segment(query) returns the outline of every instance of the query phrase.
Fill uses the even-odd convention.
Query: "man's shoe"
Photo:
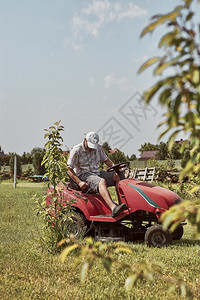
[[[112,212],[112,217],[117,217],[120,213],[126,209],[127,209],[127,207],[123,202],[122,204],[115,206]]]

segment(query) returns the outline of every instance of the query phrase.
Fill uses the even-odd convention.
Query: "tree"
[[[187,163],[190,159],[190,155],[191,147],[189,144],[188,146],[185,150],[182,157],[181,164],[182,168],[186,168],[185,167]]]
[[[174,143],[171,150],[171,155],[172,159],[176,160],[181,159],[183,154],[180,152],[181,146],[182,145],[178,143]]]
[[[135,154],[132,154],[129,158],[127,155],[127,159],[131,161],[138,159],[137,158]]]
[[[197,8],[193,9],[191,5],[198,4],[199,0],[183,0],[183,5],[178,6],[172,11],[166,14],[158,14],[152,18],[152,22],[141,32],[141,38],[148,33],[152,33],[159,25],[167,24],[167,32],[161,39],[158,46],[164,49],[165,54],[161,57],[154,57],[145,62],[138,71],[141,72],[155,63],[154,75],[163,75],[162,78],[144,93],[143,97],[147,104],[151,102],[155,95],[158,95],[158,100],[165,109],[165,119],[159,126],[165,126],[160,138],[166,134],[170,134],[168,146],[171,151],[175,139],[179,133],[186,133],[189,138],[191,145],[190,157],[181,174],[181,178],[187,174],[196,174],[198,179],[200,178],[200,59],[200,45],[199,41],[200,23],[195,25],[194,18]],[[179,205],[175,206],[162,215],[162,219],[166,229],[173,222],[172,230],[176,228],[182,218],[187,218],[193,224],[197,226],[198,233],[200,230],[200,208],[199,201],[196,203],[190,201]],[[187,141],[181,145],[181,152],[183,152],[187,144]],[[200,187],[195,185],[191,192],[197,191]],[[166,73],[167,68],[171,71]]]
[[[6,155],[2,149],[1,148],[0,152],[2,155],[0,157],[0,164],[1,166],[5,165],[9,166],[10,159],[10,155],[12,155],[12,153],[10,153],[9,157],[7,154]]]
[[[4,151],[2,149],[0,145],[0,153],[4,155]]]
[[[152,18],[152,22],[141,32],[141,38],[148,33],[152,33],[159,25],[167,24],[168,31],[161,39],[158,46],[164,49],[165,54],[161,57],[153,57],[146,62],[140,67],[139,72],[141,72],[151,65],[156,64],[154,71],[154,75],[164,75],[159,81],[144,93],[144,98],[147,103],[150,103],[155,95],[159,94],[158,98],[161,105],[166,109],[165,120],[160,125],[165,125],[165,130],[161,133],[160,138],[170,132],[169,145],[171,151],[175,139],[178,133],[187,133],[191,142],[192,148],[190,155],[190,160],[183,171],[183,175],[189,172],[196,172],[200,177],[200,157],[199,153],[200,147],[200,83],[200,63],[199,59],[200,53],[200,46],[199,41],[198,26],[195,27],[194,22],[195,11],[192,8],[192,3],[200,1],[188,0],[183,0],[184,4],[177,7],[169,13],[165,14],[158,14]],[[186,144],[182,143],[181,152],[183,152]],[[164,78],[166,69],[170,69],[171,73],[168,72]]]
[[[104,142],[102,145],[102,147],[107,155],[115,164],[120,163],[128,160],[127,159],[127,158],[124,153],[120,151],[112,153],[110,153],[111,148],[109,144],[107,143],[109,142]]]
[[[149,141],[147,144],[146,142],[143,146],[142,144],[140,149],[137,150],[141,153],[145,151],[158,151],[159,150],[159,146],[157,145],[151,144]]]
[[[159,146],[158,155],[160,159],[161,160],[165,160],[169,158],[169,152],[168,148],[167,143],[164,142],[160,142]]]
[[[102,145],[102,147],[107,155],[109,155],[109,150],[111,150],[111,148],[109,144],[107,143],[109,142],[104,142]]]
[[[46,152],[45,149],[44,149],[37,147],[35,148],[31,151],[31,154],[33,158],[33,164],[35,172],[35,174],[40,175],[44,175],[46,171],[45,166],[41,164],[43,160],[43,158]]]
[[[22,164],[32,164],[33,161],[31,153],[27,153],[25,151],[21,157]]]
[[[109,158],[113,161],[113,163],[117,164],[122,162],[127,161],[127,158],[123,152],[119,151],[120,152],[114,152],[116,153],[109,154]]]

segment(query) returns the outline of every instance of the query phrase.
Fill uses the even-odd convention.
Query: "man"
[[[100,163],[105,163],[108,167],[112,167],[114,165],[112,161],[108,158],[103,149],[98,143],[100,138],[96,132],[89,132],[86,136],[83,142],[73,147],[70,153],[68,161],[68,174],[73,184],[78,185],[82,191],[86,191],[88,189],[93,192],[99,192],[99,193],[109,207],[112,213],[112,217],[116,217],[123,211],[126,209],[126,205],[122,204],[118,205],[112,200],[107,187],[115,185],[118,196],[118,192],[117,185],[120,179],[118,173],[112,172],[100,171],[99,168]]]

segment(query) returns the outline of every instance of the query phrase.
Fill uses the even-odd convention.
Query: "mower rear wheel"
[[[66,225],[66,233],[68,237],[71,235],[78,239],[78,238],[83,237],[86,232],[87,226],[85,218],[83,214],[77,212],[76,211],[72,217],[72,222],[71,222]]]
[[[156,247],[160,248],[166,246],[171,243],[172,238],[171,234],[169,230],[164,230],[162,226],[160,225],[155,225],[148,228],[145,234],[145,240],[146,244],[150,247]]]

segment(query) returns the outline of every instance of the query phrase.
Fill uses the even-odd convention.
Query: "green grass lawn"
[[[196,290],[200,283],[200,243],[198,239],[193,236],[194,230],[191,226],[187,225],[182,240],[162,249],[149,248],[143,243],[133,243],[129,245],[133,248],[133,254],[115,254],[115,257],[122,261],[132,264],[139,262],[145,259],[152,263],[162,264],[163,266],[160,271],[156,271],[154,282],[146,282],[142,281],[138,282],[131,292],[126,292],[124,288],[124,284],[128,274],[114,265],[111,273],[107,273],[97,261],[88,276],[85,284],[80,284],[80,276],[81,264],[73,269],[74,255],[72,254],[68,257],[64,264],[61,264],[59,255],[54,255],[42,250],[39,240],[42,230],[42,222],[37,216],[34,210],[36,205],[32,198],[35,193],[45,193],[46,188],[43,183],[20,183],[15,190],[12,184],[8,184],[0,183],[0,291],[1,299],[95,299],[181,299],[177,290],[169,290],[171,284],[163,280],[173,278],[183,281]],[[196,292],[190,299],[200,299],[198,293]]]

